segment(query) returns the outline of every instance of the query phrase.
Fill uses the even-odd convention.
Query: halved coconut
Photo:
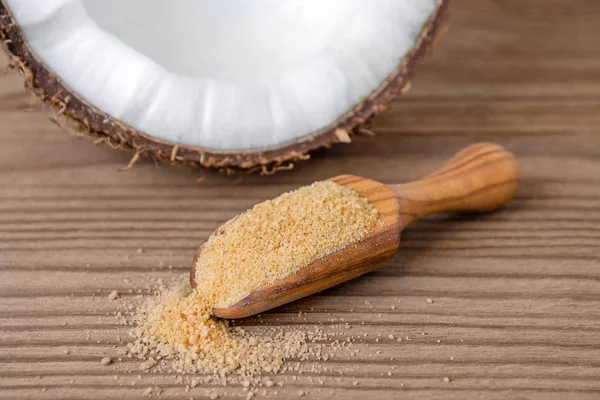
[[[57,123],[72,133],[95,137],[115,147],[132,148],[139,154],[151,154],[158,158],[218,167],[251,168],[258,166],[278,165],[306,157],[311,150],[337,142],[349,141],[349,134],[383,109],[404,88],[415,65],[433,43],[449,0],[84,0],[0,0],[0,34],[14,63],[23,72],[28,84],[44,102],[45,109]]]

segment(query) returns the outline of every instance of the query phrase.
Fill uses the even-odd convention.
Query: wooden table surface
[[[131,171],[119,172],[131,156],[66,135],[35,113],[22,112],[31,104],[16,73],[0,77],[0,398],[112,398],[141,399],[150,377],[144,376],[131,388],[128,361],[107,368],[100,365],[100,357],[113,354],[128,331],[111,316],[118,302],[107,302],[107,295],[116,288],[126,296],[150,280],[185,274],[196,248],[217,225],[258,202],[295,187],[342,173],[358,174],[390,183],[414,180],[431,171],[461,147],[477,141],[495,141],[513,150],[521,162],[524,178],[516,199],[504,210],[480,217],[436,217],[416,224],[404,233],[400,251],[387,267],[349,283],[266,314],[262,320],[285,325],[310,325],[342,318],[351,326],[343,335],[358,337],[364,332],[409,337],[412,341],[357,340],[356,347],[372,346],[355,357],[341,356],[327,360],[323,386],[314,384],[309,373],[289,380],[278,394],[295,397],[304,389],[310,398],[362,399],[374,390],[377,398],[600,399],[600,152],[600,2],[596,0],[456,0],[451,30],[415,78],[412,91],[376,122],[377,138],[357,137],[352,144],[317,153],[311,161],[271,177],[245,177],[241,182],[209,170],[166,167],[142,160]],[[156,375],[165,398],[201,397],[209,392],[202,386],[185,393],[173,375]],[[242,395],[241,386],[219,389],[223,397]],[[309,311],[299,320],[298,311]]]

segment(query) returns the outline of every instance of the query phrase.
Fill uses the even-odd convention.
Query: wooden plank
[[[215,390],[224,398],[245,395],[239,382],[226,387],[200,386],[187,392],[173,374],[154,373],[137,377],[136,361],[127,358],[103,368],[98,361],[105,356],[122,357],[129,331],[113,315],[142,293],[150,293],[157,279],[169,280],[185,274],[195,250],[216,226],[256,203],[303,184],[348,172],[391,183],[415,180],[436,168],[458,149],[476,141],[497,141],[517,153],[523,169],[523,183],[514,202],[500,212],[478,217],[437,216],[420,222],[403,233],[400,252],[388,266],[367,276],[238,324],[253,331],[272,326],[321,329],[329,336],[321,342],[327,352],[331,341],[351,337],[352,348],[333,353],[327,361],[291,360],[304,370],[269,377],[284,387],[259,389],[258,397],[294,398],[303,390],[308,398],[362,399],[374,392],[380,399],[462,399],[466,398],[595,399],[600,396],[600,206],[600,46],[600,3],[593,0],[570,2],[562,0],[455,0],[451,30],[415,78],[412,92],[398,101],[372,126],[377,138],[356,137],[353,144],[316,152],[310,162],[298,164],[293,171],[266,177],[228,177],[211,170],[161,167],[143,159],[129,172],[119,172],[132,156],[65,135],[36,112],[22,112],[33,104],[15,73],[0,77],[0,398],[141,399],[146,388],[157,385],[166,399],[202,398]],[[121,299],[111,302],[106,297],[114,289],[121,291]],[[404,339],[400,342],[388,338],[389,333]]]

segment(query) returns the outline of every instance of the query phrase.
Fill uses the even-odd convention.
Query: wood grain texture
[[[312,162],[299,164],[295,170],[268,178],[248,177],[241,181],[209,171],[169,168],[142,161],[129,172],[117,171],[129,162],[127,154],[98,147],[60,132],[39,114],[23,112],[30,104],[16,75],[0,76],[0,398],[111,398],[138,399],[151,380],[125,374],[129,362],[102,368],[99,358],[115,354],[128,332],[110,316],[117,306],[105,298],[114,288],[130,299],[141,282],[186,273],[197,246],[216,226],[256,203],[303,184],[341,174],[365,176],[386,183],[413,181],[427,174],[463,146],[480,141],[499,142],[517,155],[522,167],[522,185],[510,206],[489,215],[464,218],[437,216],[416,223],[404,232],[399,251],[388,266],[351,282],[266,313],[262,319],[266,324],[309,326],[319,324],[341,337],[369,335],[354,342],[360,353],[335,356],[324,363],[322,387],[311,374],[275,378],[288,380],[278,394],[294,398],[304,389],[311,398],[361,399],[375,391],[378,398],[595,399],[600,398],[600,167],[600,24],[600,2],[593,0],[455,0],[451,29],[416,77],[411,91],[376,122],[377,138],[357,137],[354,144],[316,153]],[[185,393],[172,376],[156,375],[165,398],[184,399],[206,395],[204,386]],[[223,397],[242,394],[240,386],[223,389]],[[388,334],[411,338],[400,343],[387,339]],[[248,326],[259,324],[257,318],[243,321]],[[349,323],[349,330],[339,330],[338,323]],[[383,337],[375,343],[372,333]]]
[[[402,216],[402,229],[406,228],[410,223],[430,215],[443,212],[460,212],[471,213],[495,211],[514,198],[520,179],[520,169],[514,155],[507,151],[503,147],[493,143],[477,143],[461,150],[450,160],[441,167],[419,181],[389,185],[393,190],[397,198],[399,211]]]

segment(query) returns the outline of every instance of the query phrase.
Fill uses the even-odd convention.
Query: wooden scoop
[[[381,220],[375,230],[361,241],[315,261],[293,274],[262,287],[230,307],[213,310],[215,316],[231,319],[247,317],[279,306],[334,286],[379,268],[388,262],[396,252],[400,242],[400,233],[410,223],[430,214],[449,211],[480,212],[490,211],[499,208],[512,198],[516,190],[520,176],[518,166],[512,154],[495,144],[482,143],[465,148],[440,169],[422,180],[406,184],[389,185],[357,176],[345,175],[331,178],[335,182],[355,190],[380,212]],[[195,261],[191,273],[191,284],[195,288]]]

